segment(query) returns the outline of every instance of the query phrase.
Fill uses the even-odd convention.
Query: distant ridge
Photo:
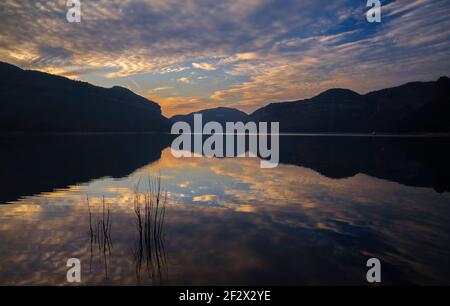
[[[170,118],[171,122],[176,122],[181,121],[186,122],[193,126],[194,118],[194,114],[202,114],[203,123],[213,121],[223,124],[227,122],[236,122],[245,121],[247,116],[246,113],[234,108],[218,107],[219,108],[208,109],[195,112],[185,115],[177,115]]]
[[[35,71],[27,71],[6,63],[0,62],[0,132],[150,132],[169,131],[169,121],[161,113],[161,109],[159,105],[140,96],[125,88],[117,86],[109,89],[95,86],[85,82],[75,81],[62,77]]]
[[[356,99],[361,97],[361,95],[356,92],[353,91],[348,89],[338,88],[333,88],[335,89],[330,89],[323,92],[316,96],[315,99],[320,100],[327,100],[325,101],[334,100],[347,100]]]
[[[288,133],[292,132],[299,133],[307,132],[318,133],[370,133],[374,132],[397,133],[450,133],[450,81],[448,77],[442,77],[436,82],[415,82],[396,87],[381,90],[362,95],[347,89],[330,89],[310,99],[288,102],[272,103],[255,111],[247,117],[247,121],[264,122],[280,122],[280,131]]]

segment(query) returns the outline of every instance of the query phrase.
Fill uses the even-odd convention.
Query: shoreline
[[[295,133],[278,133],[279,136],[293,136],[316,137],[361,137],[384,138],[446,138],[450,137],[450,133],[379,133],[375,134],[367,133],[339,133],[321,132],[313,133],[309,132],[301,133],[293,132]],[[31,136],[35,137],[54,136],[115,136],[138,135],[160,135],[177,136],[176,134],[172,134],[168,132],[152,132],[147,132],[0,132],[0,137],[24,137]],[[197,135],[194,133],[188,133],[192,135]],[[223,135],[227,135],[226,133],[222,133]]]

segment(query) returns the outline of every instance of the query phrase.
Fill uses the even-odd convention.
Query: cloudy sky
[[[165,115],[169,116],[217,106],[235,107],[250,112],[270,102],[307,98],[333,87],[349,88],[362,93],[372,90],[418,80],[434,80],[443,75],[450,75],[450,0],[382,0],[382,23],[368,23],[365,17],[367,0],[105,0],[81,0],[82,23],[68,23],[66,0],[2,0],[0,4],[0,60],[28,69],[40,70],[109,87],[116,85],[124,86],[160,104]]]

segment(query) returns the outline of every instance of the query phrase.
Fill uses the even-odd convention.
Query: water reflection
[[[131,174],[137,169],[156,161],[161,157],[161,151],[170,145],[171,136],[167,135],[90,135],[83,136],[71,135],[55,135],[53,136],[39,136],[0,137],[0,169],[0,184],[3,188],[0,194],[0,203],[11,202],[25,196],[30,196],[44,192],[51,192],[56,189],[66,188],[73,185],[104,177],[120,178]]]
[[[450,154],[450,138],[442,138],[424,137],[420,138],[402,137],[284,137],[281,141],[281,162],[310,168],[330,178],[347,178],[361,173],[415,187],[432,187],[438,192],[450,191],[450,162],[448,158]]]
[[[74,257],[81,259],[83,284],[121,284],[246,285],[365,284],[366,260],[370,257],[380,258],[383,263],[383,284],[450,284],[450,194],[435,192],[446,190],[445,171],[449,167],[442,155],[448,151],[447,140],[417,139],[413,140],[342,138],[307,138],[281,141],[283,165],[275,169],[263,170],[256,159],[175,159],[167,148],[157,154],[161,157],[135,169],[129,168],[124,176],[95,178],[51,192],[38,191],[36,195],[23,197],[9,205],[0,205],[0,284],[65,284],[66,259]],[[103,260],[93,260],[90,268],[91,240],[86,238],[87,229],[96,230],[97,218],[102,219],[104,204],[106,221],[109,206],[110,220],[111,253],[107,253],[107,280]],[[144,188],[144,179],[149,173],[155,175],[159,173],[169,200],[164,206],[165,213],[149,214],[150,206],[146,209],[144,192],[157,189]],[[139,184],[141,188],[139,215],[136,211],[136,188]],[[35,172],[31,166],[27,171],[35,178],[50,176]],[[89,207],[85,201],[89,194]]]

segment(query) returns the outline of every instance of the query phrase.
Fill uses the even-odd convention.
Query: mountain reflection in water
[[[0,284],[66,284],[66,260],[75,257],[81,259],[83,284],[257,285],[365,284],[366,262],[371,256],[382,260],[383,284],[450,284],[450,223],[449,139],[443,138],[301,137],[281,137],[280,166],[274,169],[260,169],[258,159],[216,159],[198,158],[176,159],[170,154],[170,136],[142,135],[116,136],[1,137],[0,204],[0,230]],[[139,234],[135,201],[135,188],[141,178],[159,174],[168,197],[164,223],[164,241],[153,238],[139,253],[139,237],[145,238],[145,229]],[[89,236],[93,214],[102,212],[105,200],[110,213],[112,251],[109,253],[109,240],[102,244],[107,256],[107,278],[104,261],[94,261],[90,264],[92,252]],[[161,278],[156,282],[141,270],[149,263],[142,260],[158,251]]]

